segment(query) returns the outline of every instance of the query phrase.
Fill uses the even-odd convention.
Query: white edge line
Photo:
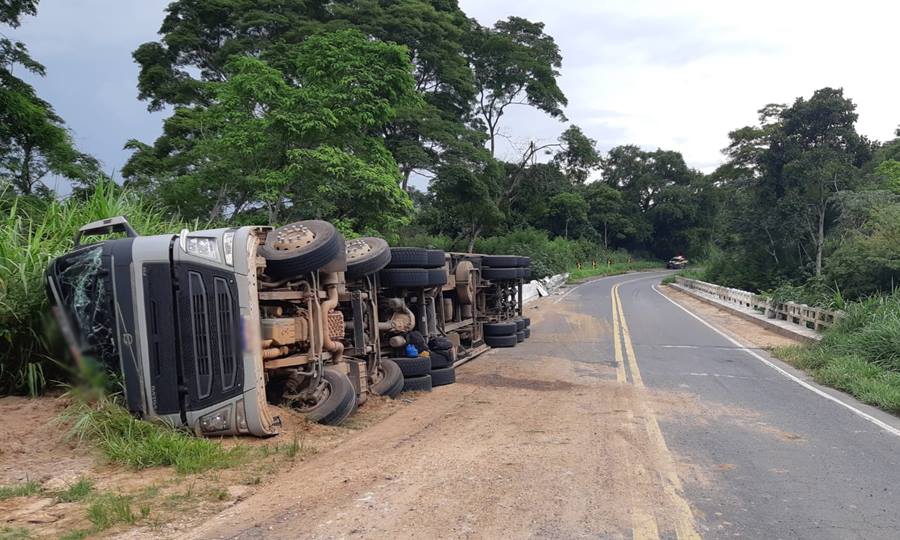
[[[765,364],[808,390],[849,410],[858,416],[877,426],[893,435],[900,437],[900,430],[873,416],[812,385],[792,374],[748,348],[709,323],[660,291],[654,284],[653,290],[670,302],[735,345],[741,350]]]

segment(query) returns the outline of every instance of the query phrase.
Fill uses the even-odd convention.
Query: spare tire
[[[517,324],[513,321],[506,321],[508,322],[485,323],[483,326],[483,332],[485,336],[503,336],[514,335],[517,331]]]
[[[393,359],[400,369],[404,378],[416,377],[429,373],[432,367],[430,356],[420,356],[415,358],[398,357]]]
[[[489,267],[504,267],[502,268],[516,267],[520,266],[520,257],[513,255],[484,255],[482,258],[482,265]]]
[[[330,223],[318,220],[309,220],[292,223],[269,231],[264,242],[258,247],[258,254],[266,259],[266,275],[276,279],[285,279],[302,276],[320,269],[336,259],[344,256],[343,238]]]
[[[326,385],[325,395],[321,401],[311,406],[295,407],[311,421],[327,425],[339,425],[350,416],[356,407],[356,397],[354,388],[348,376],[330,365],[324,369],[322,384]]]
[[[482,270],[482,275],[485,279],[494,280],[514,280],[520,278],[520,268],[516,267],[497,268],[491,267],[484,267]]]
[[[485,342],[488,346],[496,348],[502,348],[515,347],[518,342],[517,335],[514,333],[510,335],[500,336],[485,336]]]
[[[390,247],[391,255],[391,260],[387,268],[428,268],[428,250],[422,248],[408,247]]]
[[[402,390],[404,377],[400,368],[394,361],[385,358],[380,360],[380,364],[377,371],[380,378],[378,381],[370,385],[370,389],[374,394],[394,398],[398,396]]]
[[[456,382],[455,373],[455,368],[451,367],[447,367],[439,369],[434,369],[430,372],[432,385],[434,387],[452,384]]]
[[[407,378],[404,381],[403,392],[414,391],[432,391],[432,380],[430,374],[427,374],[419,377]]]
[[[346,242],[347,269],[346,274],[347,279],[357,279],[381,270],[388,265],[391,259],[391,251],[386,241],[376,237],[361,237]]]

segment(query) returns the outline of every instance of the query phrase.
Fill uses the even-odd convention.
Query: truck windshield
[[[102,245],[77,251],[58,259],[51,269],[51,277],[59,295],[60,305],[72,328],[77,346],[85,356],[93,358],[116,371],[119,363],[111,265],[110,256],[104,256]]]

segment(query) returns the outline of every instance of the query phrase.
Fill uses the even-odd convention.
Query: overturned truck
[[[513,346],[529,335],[528,320],[522,316],[522,285],[528,274],[527,258],[472,255],[414,248],[390,248],[383,239],[370,237],[347,241],[331,224],[323,221],[303,221],[276,228],[251,226],[140,236],[122,216],[87,224],[76,234],[74,250],[50,262],[45,279],[54,314],[76,360],[97,363],[121,380],[126,407],[135,415],[189,428],[201,435],[275,435],[281,422],[272,404],[291,406],[316,422],[339,425],[372,395],[397,396],[402,390],[425,390],[455,381],[455,367],[494,346]]]

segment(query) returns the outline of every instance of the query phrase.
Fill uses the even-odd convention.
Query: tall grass
[[[827,331],[822,341],[815,345],[778,350],[779,355],[798,366],[811,372],[820,382],[848,392],[862,401],[896,413],[900,413],[900,291],[890,295],[875,297],[846,305],[844,318],[836,325]]]
[[[51,260],[71,249],[75,232],[88,222],[123,214],[142,235],[178,231],[182,225],[146,203],[138,196],[110,183],[100,183],[92,194],[82,199],[52,200],[17,196],[9,192],[0,193],[0,395],[7,393],[23,393],[36,394],[42,391],[47,382],[62,377],[59,339],[51,329],[55,328],[50,315],[43,274]]]

